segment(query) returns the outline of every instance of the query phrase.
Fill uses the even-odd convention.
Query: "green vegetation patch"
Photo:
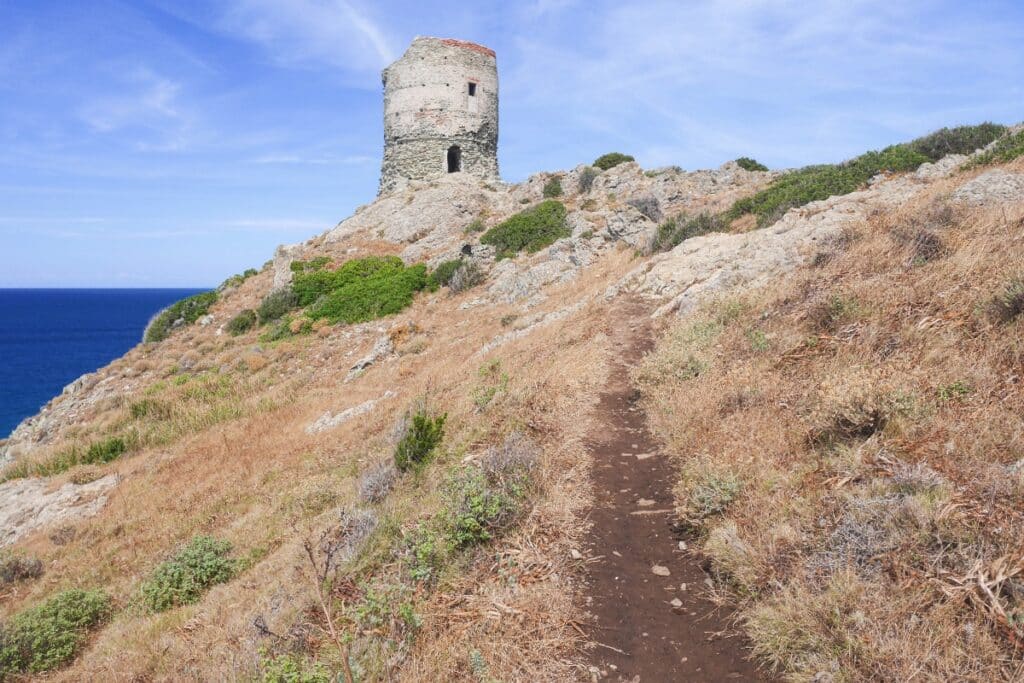
[[[227,556],[233,546],[228,542],[208,536],[197,536],[172,558],[160,564],[142,586],[141,593],[145,606],[156,613],[179,606],[197,602],[205,591],[212,586],[229,581],[234,575],[237,568],[237,561]]]
[[[331,263],[331,258],[326,256],[320,256],[307,261],[297,260],[291,262],[290,268],[293,273],[302,273],[315,272],[323,270]]]
[[[481,243],[495,246],[498,259],[511,257],[524,250],[530,253],[536,252],[561,238],[570,236],[571,232],[566,224],[566,209],[562,203],[554,199],[544,201],[537,205],[519,212],[486,232],[481,239]]]
[[[0,679],[21,674],[37,673],[54,670],[71,661],[84,644],[90,630],[102,622],[111,612],[110,598],[104,592],[73,589],[61,592],[42,603],[14,615],[0,629]]]
[[[299,306],[311,306],[307,314],[313,319],[326,319],[331,322],[358,323],[397,313],[412,303],[413,295],[428,286],[426,267],[423,263],[407,267],[397,256],[371,257],[350,260],[335,270],[320,270],[296,273],[292,285]]]
[[[257,312],[260,323],[265,324],[279,319],[298,306],[298,297],[292,289],[282,288],[273,291],[267,294],[261,302]]]
[[[226,327],[227,331],[233,336],[238,336],[247,332],[255,327],[258,319],[256,312],[251,309],[244,309],[229,322]]]
[[[554,176],[547,181],[543,187],[542,193],[544,198],[554,198],[562,196],[563,190],[560,176]]]
[[[992,148],[981,154],[970,162],[968,166],[972,168],[987,165],[1012,161],[1024,155],[1024,129],[1014,134],[1006,135],[998,140]]]
[[[728,224],[719,217],[708,213],[703,213],[690,217],[681,216],[668,219],[660,224],[653,243],[653,250],[658,251],[665,251],[673,248],[685,240],[697,236],[709,233],[722,231],[728,228]]]
[[[777,220],[788,210],[833,196],[848,194],[858,189],[874,176],[884,172],[907,172],[915,170],[924,163],[935,161],[950,153],[967,154],[992,142],[1005,131],[1004,127],[989,123],[941,130],[910,142],[890,146],[880,151],[870,151],[844,163],[809,166],[784,174],[764,190],[750,197],[739,200],[723,215],[725,221],[730,222],[746,214],[756,215],[758,227],[763,227]]]
[[[217,289],[218,293],[228,289],[238,287],[248,279],[253,276],[257,275],[259,271],[253,268],[250,268],[241,273],[233,275],[226,279]]]
[[[769,170],[768,167],[749,157],[741,157],[735,160],[735,163],[743,169],[752,172],[758,171],[763,172]]]
[[[596,167],[602,170],[608,170],[616,166],[626,162],[635,161],[634,157],[629,155],[617,152],[607,153],[599,157],[593,162],[592,166]]]
[[[420,410],[408,417],[394,454],[395,465],[401,471],[407,471],[426,463],[443,439],[445,422],[448,414],[442,414],[438,416],[431,416],[424,410]]]
[[[166,308],[154,318],[147,328],[143,340],[148,343],[161,341],[167,338],[174,329],[194,323],[199,318],[206,314],[211,306],[217,301],[218,295],[215,290],[194,295],[177,302]]]
[[[465,263],[463,257],[442,262],[437,267],[429,276],[429,284],[432,290],[439,286],[447,286],[458,269]]]

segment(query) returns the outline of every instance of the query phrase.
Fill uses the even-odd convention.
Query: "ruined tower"
[[[384,127],[385,141],[379,192],[384,193],[399,187],[407,180],[436,178],[451,173],[463,173],[485,179],[498,179],[497,149],[498,127],[498,82],[495,52],[487,48],[470,42],[417,36],[402,57],[382,71],[384,91]]]

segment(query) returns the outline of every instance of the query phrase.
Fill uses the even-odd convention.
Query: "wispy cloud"
[[[368,9],[345,0],[291,0],[285,3],[274,0],[233,0],[222,21],[225,28],[263,46],[277,60],[286,64],[326,64],[346,72],[373,74],[395,58],[394,42]]]
[[[145,67],[140,66],[130,71],[119,93],[98,96],[85,103],[79,110],[79,117],[96,133],[129,133],[134,130],[136,147],[141,151],[174,151],[184,148],[187,144],[194,125],[194,115],[183,107],[181,100],[182,85],[177,81],[162,76]]]

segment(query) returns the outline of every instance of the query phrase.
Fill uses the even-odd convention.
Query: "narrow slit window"
[[[472,97],[476,96],[477,86],[476,82],[468,82],[468,95]]]

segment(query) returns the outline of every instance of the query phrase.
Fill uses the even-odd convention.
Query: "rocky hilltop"
[[[783,173],[732,161],[715,170],[643,169],[633,160],[536,175],[516,185],[453,174],[384,194],[338,225],[300,244],[281,246],[263,268],[228,279],[216,293],[169,310],[146,332],[151,341],[73,383],[3,441],[4,481],[0,485],[0,540],[5,562],[38,560],[41,575],[4,579],[2,613],[11,625],[0,639],[0,672],[56,671],[57,679],[165,680],[261,677],[266,680],[322,680],[341,675],[357,680],[552,680],[613,678],[633,670],[615,652],[650,652],[644,675],[696,675],[672,651],[591,630],[606,617],[599,566],[619,542],[588,523],[595,500],[604,500],[597,468],[621,468],[622,512],[609,520],[650,519],[652,536],[624,549],[652,573],[627,577],[631,586],[696,571],[706,556],[716,564],[692,585],[668,578],[656,605],[626,591],[622,603],[660,611],[691,621],[725,603],[753,610],[794,590],[780,569],[838,523],[809,503],[772,528],[772,542],[744,537],[744,520],[725,517],[749,479],[747,461],[691,452],[674,431],[722,396],[684,394],[713,366],[744,368],[753,347],[782,364],[825,347],[799,347],[809,335],[759,331],[803,306],[795,284],[832,267],[832,279],[882,277],[847,253],[905,229],[891,223],[909,212],[933,217],[908,239],[923,250],[891,268],[926,283],[935,260],[983,240],[964,226],[988,220],[1008,253],[1021,254],[1024,168],[1012,153],[1022,133],[999,128],[974,151],[923,143],[893,153],[848,189],[821,193],[807,169]],[[708,671],[743,658],[803,680],[859,680],[855,659],[769,643],[765,613],[728,646],[689,655]],[[985,648],[965,662],[950,656],[945,672],[983,671],[988,680],[1019,673],[1019,584],[1005,581],[979,612],[963,612]],[[8,645],[53,601],[77,590],[99,606],[76,626],[62,656],[37,661]],[[627,442],[606,460],[601,396],[613,385],[632,402],[631,380],[655,403],[632,403],[640,428],[646,410],[655,435],[671,452],[642,452]],[[870,312],[845,306],[837,292],[835,310],[801,315],[837,316],[814,334],[826,346],[854,341]],[[734,358],[705,359],[732,346],[693,346],[754,309]],[[749,410],[768,389],[755,381],[731,395],[732,411]],[[829,446],[849,455],[852,439],[882,439],[851,416],[850,433]],[[771,446],[752,421],[732,435],[754,453]],[[698,457],[715,472],[698,495],[687,463]],[[906,457],[890,444],[871,453],[872,468]],[[649,495],[628,479],[659,462]],[[1024,457],[1019,436],[1000,446],[999,462]],[[813,487],[859,487],[863,472],[848,480],[813,478]],[[813,467],[772,463],[778,481]],[[860,158],[836,171],[845,179],[868,163]],[[645,363],[625,350],[655,344]],[[1002,400],[1019,401],[1019,383],[1010,383]],[[744,383],[730,374],[717,379],[731,391]],[[800,588],[816,595],[829,591],[827,581]],[[991,546],[974,559],[992,561],[1000,554]],[[955,507],[969,495],[962,491],[946,499]],[[734,664],[738,677],[760,676]],[[1003,573],[1021,570],[1011,556]]]

